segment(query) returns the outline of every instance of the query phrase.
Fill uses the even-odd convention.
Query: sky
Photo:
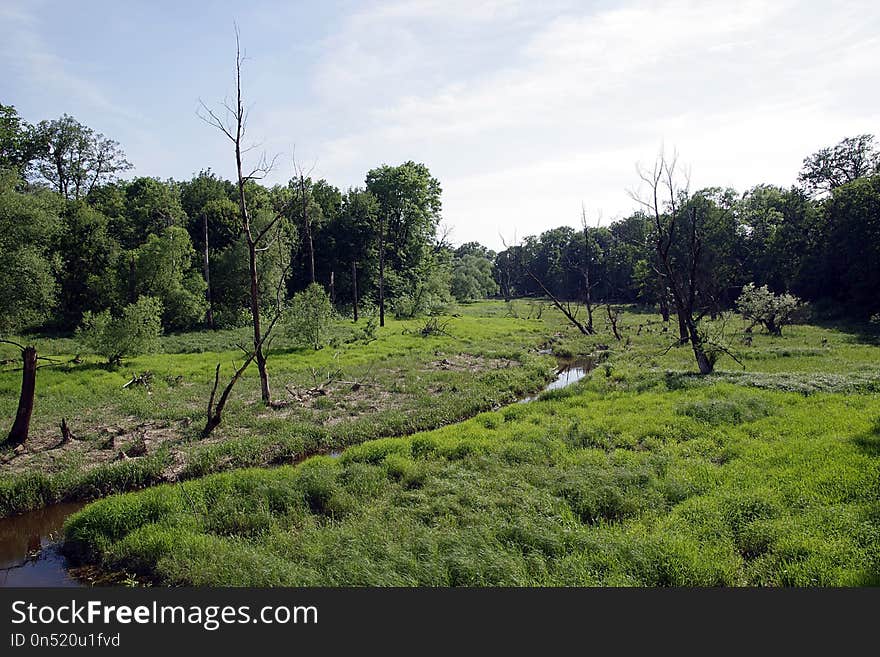
[[[742,191],[758,183],[793,185],[805,156],[851,135],[880,132],[880,2],[736,1],[732,2],[511,0],[458,0],[277,2],[77,1],[1,0],[0,13],[0,103],[12,104],[28,122],[69,115],[120,143],[135,168],[127,174],[186,179],[206,168],[232,178],[235,160],[228,141],[196,116],[200,100],[214,108],[234,91],[234,25],[238,25],[245,54],[242,85],[250,113],[247,137],[262,152],[280,157],[265,184],[284,183],[293,175],[292,156],[341,189],[362,184],[369,168],[412,160],[425,163],[443,188],[443,219],[455,244],[475,240],[493,248],[560,225],[578,225],[583,206],[591,222],[609,222],[636,209],[629,192],[638,192],[637,164],[651,165],[662,147],[690,170],[691,187],[730,186]]]

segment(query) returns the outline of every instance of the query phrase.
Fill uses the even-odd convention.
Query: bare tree
[[[38,355],[34,346],[25,346],[9,340],[0,340],[0,342],[12,345],[20,349],[21,353],[23,374],[19,400],[15,420],[6,440],[6,444],[16,446],[25,442],[28,438],[30,421],[34,405],[34,398]]]
[[[716,352],[709,349],[699,329],[699,317],[694,315],[697,290],[697,270],[702,250],[702,241],[698,225],[697,208],[693,207],[691,221],[684,228],[688,233],[683,236],[688,256],[680,260],[673,257],[672,248],[677,239],[683,219],[679,201],[688,195],[689,178],[686,173],[681,183],[676,172],[677,153],[669,160],[661,150],[651,170],[637,166],[638,175],[648,188],[646,193],[630,192],[632,198],[646,208],[653,221],[654,234],[653,238],[657,261],[656,271],[671,293],[679,323],[681,340],[690,342],[700,373],[707,374],[713,371]],[[664,194],[669,196],[665,207],[661,198]]]
[[[211,291],[209,250],[209,229],[207,212],[203,210],[202,214],[203,226],[204,247],[203,252],[203,272],[206,284],[206,288],[205,292],[207,305],[206,316],[206,323],[209,329],[215,329],[213,310],[213,303]]]
[[[271,171],[277,157],[268,162],[264,154],[250,173],[245,173],[243,157],[253,146],[245,147],[244,142],[248,113],[242,100],[241,69],[244,58],[241,52],[238,26],[235,27],[236,45],[235,77],[236,85],[236,96],[233,106],[227,101],[222,102],[225,112],[222,118],[202,102],[200,116],[205,122],[221,131],[234,144],[241,229],[247,244],[250,292],[250,304],[253,332],[253,350],[252,359],[256,361],[259,372],[262,400],[266,405],[272,401],[266,359],[263,349],[265,338],[261,326],[259,281],[257,263],[258,253],[265,250],[264,241],[284,215],[284,211],[278,213],[262,230],[256,231],[252,226],[246,195],[247,182],[261,179]]]
[[[256,359],[258,354],[262,354],[264,346],[267,350],[272,339],[273,331],[283,313],[283,292],[287,275],[292,265],[292,261],[288,255],[285,262],[285,252],[280,233],[280,225],[271,243],[277,246],[277,255],[279,262],[283,264],[282,273],[278,280],[275,292],[275,303],[274,312],[267,326],[261,335],[259,343],[255,344],[252,350],[247,349],[239,345],[245,356],[244,362],[239,366],[235,368],[232,376],[225,386],[218,399],[216,395],[219,386],[221,363],[216,365],[214,381],[207,405],[207,419],[206,424],[202,431],[202,437],[206,437],[222,422],[222,414],[231,392],[235,385],[252,362]],[[269,405],[273,405],[270,400]]]
[[[584,256],[580,268],[584,286],[584,302],[587,314],[587,322],[586,327],[589,333],[594,333],[593,322],[593,315],[594,307],[592,295],[592,290],[598,284],[593,280],[592,271],[593,254],[590,240],[589,229],[585,206],[582,203],[582,211],[581,222],[584,239]],[[601,220],[601,214],[597,219],[597,229]]]
[[[504,251],[496,255],[495,262],[495,269],[499,276],[499,285],[502,296],[505,302],[510,302],[512,298],[513,290],[514,259],[513,252],[514,247],[508,247],[507,243],[503,235],[499,233],[502,242],[505,247]],[[515,233],[513,243],[516,244],[516,236]]]
[[[298,164],[294,155],[293,163],[296,176],[296,183],[298,187],[300,202],[301,219],[304,231],[306,247],[308,252],[309,278],[310,283],[316,283],[314,248],[311,221],[308,210],[308,198],[307,179],[314,168],[314,166],[306,173],[302,166]]]
[[[578,318],[579,311],[577,304],[573,304],[567,301],[563,301],[558,298],[550,291],[539,277],[528,267],[524,267],[525,273],[536,282],[546,296],[550,298],[554,306],[565,316],[568,321],[584,335],[592,335],[594,332],[592,328],[586,328]],[[502,242],[508,254],[511,250],[518,250],[518,245],[509,246],[502,235]]]

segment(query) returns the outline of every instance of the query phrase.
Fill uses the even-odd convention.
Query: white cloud
[[[869,131],[877,118],[877,73],[870,67],[880,56],[877,9],[867,2],[828,12],[807,2],[648,2],[591,12],[579,7],[530,15],[523,31],[522,6],[512,3],[490,17],[462,15],[437,3],[420,3],[354,16],[333,39],[347,46],[329,53],[316,72],[332,102],[348,97],[359,117],[355,128],[340,127],[320,145],[325,170],[346,170],[412,158],[425,161],[443,183],[445,215],[460,240],[479,239],[497,247],[499,227],[516,225],[521,235],[564,223],[576,223],[581,199],[606,204],[605,217],[622,213],[633,207],[624,190],[633,183],[634,161],[652,158],[661,142],[676,146],[693,167],[695,183],[745,186],[765,181],[786,184],[794,181],[801,159],[816,147],[852,132]],[[453,47],[463,34],[491,37],[508,30],[522,37],[504,45],[493,69],[476,60],[470,72]],[[441,70],[458,71],[433,87],[423,84]],[[838,102],[841,93],[861,93],[857,106]],[[426,15],[433,21],[431,37],[421,40]],[[445,23],[450,14],[459,15],[460,23]],[[348,96],[342,91],[348,84],[355,92]]]

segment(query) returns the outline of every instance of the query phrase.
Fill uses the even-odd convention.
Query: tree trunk
[[[588,332],[592,334],[594,332],[593,323],[593,307],[591,293],[591,286],[589,273],[589,269],[586,269],[584,273],[585,293],[585,305],[587,313],[587,326]]]
[[[30,421],[34,404],[37,353],[35,347],[27,346],[22,350],[23,376],[19,402],[15,420],[6,442],[11,445],[18,445],[24,443],[28,437]]]
[[[550,297],[554,305],[568,320],[575,327],[584,335],[591,335],[594,333],[593,329],[589,330],[579,322],[572,312],[562,304],[560,300],[555,297],[537,276],[529,270],[528,273],[540,287],[546,295]]]
[[[358,301],[357,278],[357,271],[356,262],[352,262],[352,279],[353,301],[353,317],[355,324],[358,320]]]
[[[203,213],[203,234],[204,240],[203,263],[203,271],[206,284],[206,300],[208,305],[206,313],[206,323],[208,327],[213,330],[215,328],[214,321],[210,279],[209,256],[209,243],[208,222],[207,213]]]
[[[679,340],[681,344],[686,344],[689,338],[688,322],[685,310],[681,309],[677,312],[679,327]]]
[[[659,287],[659,308],[663,322],[669,322],[670,316],[668,297],[668,293],[664,284]]]
[[[335,304],[335,272],[331,270],[330,275],[330,298],[331,304]]]
[[[584,266],[585,304],[588,318],[587,325],[588,332],[592,334],[594,332],[593,325],[593,308],[591,294],[591,290],[590,269],[591,259],[589,243],[589,234],[585,211],[582,207],[583,213],[582,217],[583,221],[584,249]]]
[[[308,216],[306,192],[305,180],[301,172],[300,177],[300,187],[303,222],[305,231],[309,257],[309,267],[310,283],[316,283],[314,249],[310,221]]]
[[[385,327],[385,314],[384,291],[384,262],[385,250],[384,246],[385,236],[385,221],[383,217],[380,223],[379,248],[379,313],[380,319],[379,326]]]
[[[259,302],[259,293],[255,244],[249,238],[249,264],[251,308],[253,323],[253,335],[254,353],[258,368],[260,380],[262,401],[267,404],[271,401],[271,396],[265,357],[262,350],[262,341]]]

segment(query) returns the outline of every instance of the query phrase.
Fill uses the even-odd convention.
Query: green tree
[[[498,292],[498,285],[492,275],[492,261],[487,257],[466,252],[462,257],[456,258],[453,265],[451,283],[451,291],[454,297],[461,302],[483,299]]]
[[[34,128],[20,117],[14,106],[0,105],[0,169],[11,169],[17,173],[19,179],[24,179],[29,166],[39,153],[40,147]]]
[[[63,328],[73,328],[78,324],[83,312],[89,310],[94,311],[109,307],[117,307],[130,298],[124,285],[128,278],[120,274],[119,269],[126,264],[119,259],[122,253],[118,243],[109,234],[107,217],[83,202],[70,202],[62,213],[62,226],[55,245],[59,305],[56,320]]]
[[[333,310],[329,297],[322,287],[316,283],[312,283],[304,290],[294,295],[287,314],[286,328],[287,332],[298,344],[318,350],[326,343],[328,329],[332,326]]]
[[[87,311],[83,316],[82,322],[76,333],[76,339],[84,350],[106,358],[109,365],[119,365],[123,358],[151,352],[158,348],[161,329],[162,303],[158,299],[142,296],[136,302],[125,307],[119,316],[114,316],[108,309],[98,313]]]
[[[863,134],[854,137],[846,138],[834,146],[824,148],[805,158],[798,179],[811,193],[830,192],[836,188],[865,176],[880,172],[880,155],[873,144],[874,136],[869,134]]]
[[[51,192],[45,191],[34,194],[25,194],[15,190],[19,179],[14,170],[0,170],[0,299],[0,332],[18,331],[38,326],[50,317],[56,302],[57,285],[53,273],[54,256],[52,246],[61,224],[59,216],[62,205],[61,199]]]
[[[150,234],[146,242],[129,254],[133,261],[132,272],[133,279],[131,288],[136,297],[147,296],[159,299],[163,307],[162,323],[167,330],[184,330],[194,327],[202,321],[207,305],[204,294],[205,282],[194,266],[196,255],[187,231],[181,227],[171,226],[162,231],[160,235]]]
[[[42,121],[36,126],[35,134],[41,149],[36,165],[38,175],[67,199],[77,200],[85,197],[93,187],[109,181],[117,174],[131,168],[118,142],[108,138],[81,124],[72,117],[65,114],[61,118],[50,121]]]
[[[385,297],[390,296],[415,295],[414,286],[418,284],[417,274],[432,251],[441,209],[441,189],[439,181],[432,176],[424,164],[409,161],[397,166],[381,166],[368,172],[366,178],[366,189],[375,196],[379,205],[378,224],[376,232],[379,264],[378,296],[380,317],[380,325],[384,327]],[[386,274],[386,261],[391,273],[389,290],[385,290]]]
[[[821,268],[824,280],[824,296],[848,305],[855,314],[867,317],[880,310],[880,297],[877,292],[880,287],[880,174],[859,179],[836,188],[824,205],[825,233],[824,251]]]
[[[753,283],[748,283],[743,289],[741,294],[736,301],[736,307],[746,320],[752,322],[750,329],[757,324],[763,325],[770,334],[777,336],[781,335],[783,327],[792,323],[795,313],[800,305],[800,299],[788,293],[777,295],[771,292],[767,286],[756,287]]]

